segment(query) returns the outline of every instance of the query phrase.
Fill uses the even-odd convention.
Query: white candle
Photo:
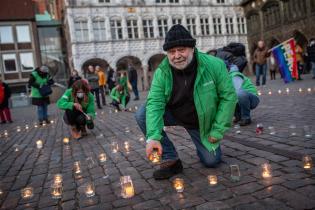
[[[36,140],[37,149],[41,149],[43,147],[43,143],[42,140],[38,140],[37,142]]]

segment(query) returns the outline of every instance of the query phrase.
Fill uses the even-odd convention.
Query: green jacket
[[[63,95],[57,102],[57,107],[60,109],[65,110],[70,109],[68,110],[73,110],[74,99],[72,95],[72,88],[68,89],[67,89]],[[94,119],[96,115],[95,113],[94,96],[89,91],[88,98],[88,102],[86,103],[81,103],[81,104],[83,111]]]
[[[126,108],[126,99],[128,95],[124,90],[121,94],[116,88],[117,87],[113,88],[110,94],[110,95],[113,100],[120,101],[120,103],[124,106],[122,107]]]
[[[232,119],[237,101],[237,97],[230,77],[226,68],[226,66],[222,60],[198,51],[196,50],[196,58],[198,63],[197,74],[194,86],[194,101],[199,121],[199,128],[202,144],[210,151],[215,150],[219,146],[220,142],[213,144],[208,141],[208,137],[213,137],[220,140],[231,125]],[[173,82],[171,70],[169,62],[167,58],[165,58],[155,72],[151,87],[147,100],[146,109],[146,117],[147,139],[162,140],[162,135],[161,135],[164,124],[163,116],[165,111],[165,108],[171,96]]]
[[[257,96],[258,94],[256,87],[253,85],[250,79],[238,71],[230,71],[231,78],[233,79],[233,77],[238,76],[242,78],[243,80],[242,89],[253,94]]]
[[[128,85],[127,76],[122,76],[124,77],[119,78],[118,83],[122,86],[123,86],[125,92],[127,93],[128,91]]]
[[[40,77],[38,73],[36,72],[38,71],[34,71],[31,73],[32,75],[35,79],[36,83],[40,86],[44,85],[48,83],[49,78],[48,76],[45,78]],[[32,86],[31,89],[31,97],[36,98],[42,98],[44,97],[40,94],[39,89]]]

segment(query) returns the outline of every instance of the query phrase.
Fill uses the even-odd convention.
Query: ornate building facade
[[[202,51],[206,52],[212,49],[221,47],[231,42],[239,42],[244,43],[247,47],[246,26],[246,21],[244,17],[242,8],[238,6],[241,1],[229,0],[128,0],[124,1],[118,0],[67,0],[65,11],[66,20],[69,60],[70,65],[82,73],[85,71],[88,65],[99,65],[106,70],[109,66],[118,70],[125,70],[128,65],[133,65],[138,71],[139,87],[142,91],[149,87],[153,72],[162,59],[165,55],[162,49],[165,35],[168,30],[173,24],[180,23],[184,25],[192,34],[197,40],[197,47]]]

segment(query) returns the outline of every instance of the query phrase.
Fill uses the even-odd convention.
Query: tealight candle
[[[95,194],[95,188],[93,183],[87,183],[85,190],[85,193],[86,197],[93,197]]]
[[[288,88],[286,88],[286,92],[289,93],[290,91],[290,89]]]
[[[132,181],[130,176],[123,176],[120,178],[121,192],[121,196],[124,198],[129,198],[133,197],[135,193]]]
[[[125,149],[128,153],[130,147],[129,144],[129,142],[125,141],[124,144]]]
[[[160,163],[161,159],[160,155],[159,155],[157,150],[153,150],[149,157],[149,160],[153,163],[155,164]]]
[[[310,93],[311,92],[311,88],[309,88],[306,90]]]
[[[118,143],[116,142],[112,142],[111,146],[112,150],[112,153],[117,153],[119,149]]]
[[[301,93],[303,91],[302,88],[299,88],[298,92],[299,91]]]
[[[51,194],[53,199],[60,199],[62,195],[62,186],[61,184],[57,184],[55,183],[51,185]]]
[[[184,179],[180,178],[175,178],[173,181],[173,186],[176,191],[180,193],[184,191]]]
[[[46,122],[43,122],[42,125],[44,128],[46,126]]]
[[[276,133],[275,128],[272,126],[270,126],[268,127],[269,131],[270,136],[271,135],[275,135]]]
[[[271,178],[272,176],[272,172],[271,165],[267,163],[263,163],[265,164],[262,164],[262,177],[266,179]]]
[[[31,187],[25,187],[27,188],[23,188],[21,191],[21,197],[24,199],[30,199],[34,196],[33,192],[33,188]]]
[[[135,110],[139,109],[137,108],[139,107],[135,106]]]
[[[7,137],[8,135],[8,131],[6,130],[4,130],[4,136]]]
[[[118,113],[118,110],[116,108],[115,113]]]
[[[263,124],[262,123],[258,123],[256,127],[256,134],[262,134],[262,133],[264,129]]]
[[[311,156],[307,155],[303,156],[303,160],[302,158],[303,164],[303,168],[307,170],[311,169],[313,165]]]
[[[209,175],[208,177],[208,181],[209,185],[211,185],[212,186],[217,184],[218,180],[217,181],[217,176],[215,175]]]
[[[283,92],[280,90],[278,90],[278,93],[281,94]]]
[[[303,126],[304,133],[304,137],[308,139],[311,139],[312,137],[312,130],[311,126],[307,125]]]
[[[80,174],[81,173],[81,169],[80,165],[81,165],[79,161],[75,161],[77,162],[74,162],[74,168],[73,169],[75,174]]]
[[[142,137],[138,140],[141,142],[143,142],[144,141],[144,137]]]
[[[238,165],[230,165],[231,176],[230,177],[233,182],[235,182],[240,181],[241,175],[240,170]]]
[[[61,174],[55,174],[54,177],[54,184],[62,184],[63,179]]]
[[[101,153],[98,157],[100,162],[102,163],[106,161],[107,160],[106,155],[105,153]]]
[[[132,110],[132,108],[129,108],[130,113]]]
[[[294,125],[290,125],[289,128],[290,136],[295,136],[297,135],[296,131],[297,133],[296,129],[296,126]]]
[[[68,137],[64,137],[63,140],[64,145],[65,144],[69,144],[69,138]]]
[[[41,149],[43,147],[43,143],[42,140],[38,140],[37,142],[36,140],[37,149]]]
[[[29,128],[29,126],[27,125],[25,125],[25,129],[28,130]]]
[[[37,123],[34,123],[34,127],[37,128],[38,127]]]
[[[272,92],[270,91],[267,93],[270,95],[272,95]]]
[[[17,132],[20,132],[21,130],[20,126],[17,126]]]
[[[262,95],[261,91],[258,91],[258,95],[261,96]]]

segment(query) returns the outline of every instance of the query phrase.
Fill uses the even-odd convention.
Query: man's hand
[[[74,103],[73,105],[75,109],[82,112],[82,106],[78,103]]]
[[[218,142],[218,139],[217,139],[213,137],[209,137],[208,140],[210,143],[214,143],[213,144]]]
[[[148,158],[149,158],[149,157],[155,148],[156,150],[157,148],[158,155],[161,156],[163,151],[162,150],[162,146],[160,142],[156,140],[150,140],[146,145],[146,154]]]

